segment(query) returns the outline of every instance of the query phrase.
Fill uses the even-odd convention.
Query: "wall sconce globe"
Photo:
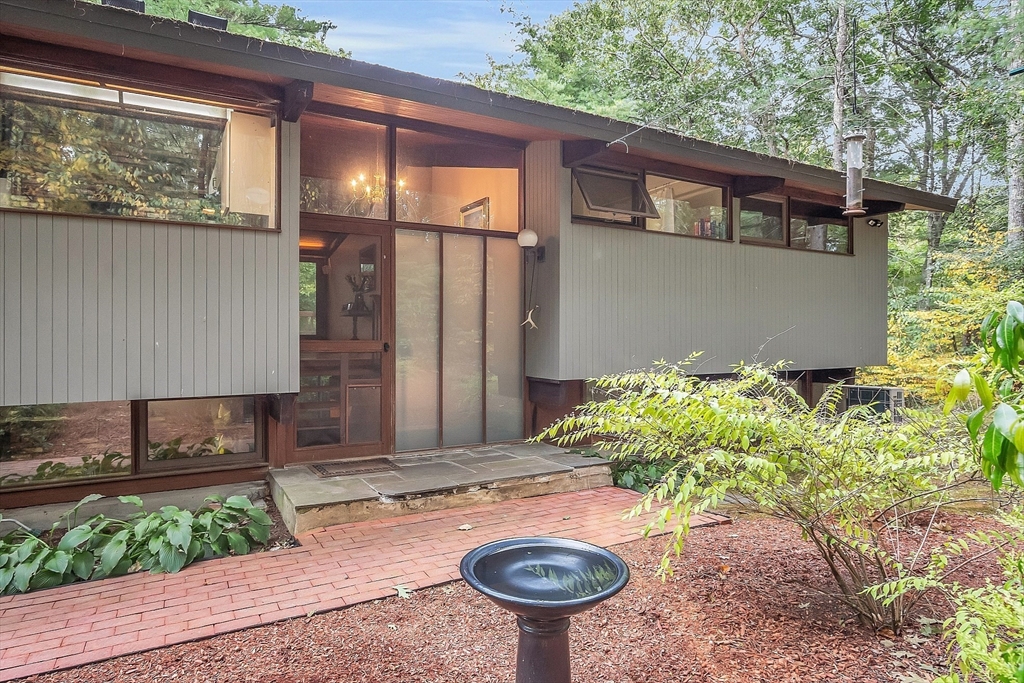
[[[539,240],[537,233],[533,230],[528,228],[519,232],[517,236],[517,242],[519,246],[526,249],[536,247]]]

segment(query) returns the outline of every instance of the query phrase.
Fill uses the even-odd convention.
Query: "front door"
[[[289,462],[307,462],[383,454],[392,452],[392,410],[393,364],[390,353],[393,325],[391,286],[391,229],[334,219],[336,218],[302,215],[300,241],[300,385],[295,414],[293,448]]]

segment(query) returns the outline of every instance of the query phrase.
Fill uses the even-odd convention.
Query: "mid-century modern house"
[[[137,493],[254,481],[293,465],[515,442],[530,436],[586,398],[586,379],[704,352],[695,372],[716,376],[743,359],[788,360],[792,379],[808,397],[860,366],[886,364],[887,215],[907,209],[952,211],[955,200],[866,179],[863,217],[847,218],[844,174],[410,73],[235,35],[225,31],[74,0],[0,0],[0,494],[3,508],[77,500],[87,493]]]

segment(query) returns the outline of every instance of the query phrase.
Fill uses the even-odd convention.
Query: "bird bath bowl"
[[[594,545],[569,539],[534,537],[501,540],[486,544],[469,552],[460,562],[460,573],[468,584],[501,607],[517,615],[519,634],[516,683],[571,683],[569,652],[568,629],[571,616],[587,610],[618,593],[629,580],[629,569],[619,557],[607,550]]]

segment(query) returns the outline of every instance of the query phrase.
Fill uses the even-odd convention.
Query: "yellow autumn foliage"
[[[912,309],[890,307],[888,326],[889,342],[889,365],[863,368],[858,373],[858,384],[904,387],[908,392],[908,399],[918,405],[937,405],[944,400],[953,376],[976,353],[980,323],[992,311],[1005,310],[1007,301],[1024,299],[1024,278],[1007,278],[1007,269],[995,264],[1002,252],[1006,233],[974,230],[968,247],[956,251],[937,255],[939,273],[929,294],[929,306]]]

